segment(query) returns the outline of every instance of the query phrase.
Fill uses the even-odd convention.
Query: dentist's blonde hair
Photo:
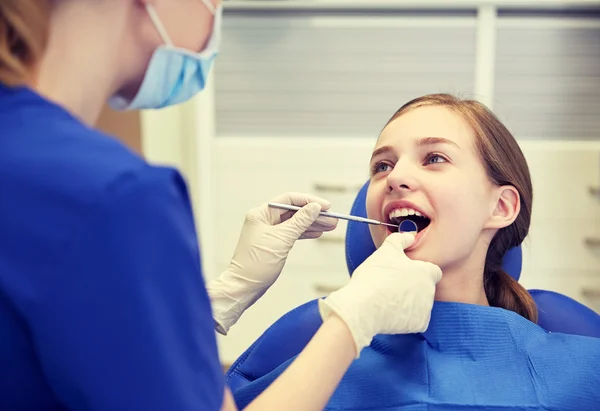
[[[503,259],[508,250],[521,244],[528,233],[531,219],[533,191],[529,169],[525,158],[514,137],[496,116],[483,104],[474,100],[463,100],[448,94],[433,94],[417,98],[405,104],[395,113],[390,122],[404,113],[422,106],[444,106],[459,114],[471,127],[476,137],[475,145],[490,180],[498,186],[510,185],[516,188],[520,197],[520,212],[512,224],[498,231],[489,245],[484,268],[484,287],[489,304],[513,311],[536,323],[538,315],[535,302],[528,291],[502,269]]]
[[[32,84],[35,80],[35,73],[44,53],[47,43],[49,23],[50,0],[0,0],[0,83],[8,85],[15,85]]]

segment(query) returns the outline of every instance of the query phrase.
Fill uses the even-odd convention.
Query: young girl
[[[515,139],[499,120],[481,103],[439,94],[417,98],[399,109],[381,132],[370,162],[371,175],[366,204],[368,217],[397,224],[409,218],[418,225],[418,233],[414,242],[404,252],[412,261],[425,261],[440,266],[443,275],[436,287],[434,304],[428,329],[423,333],[379,335],[352,365],[325,409],[334,410],[515,410],[596,410],[600,401],[600,340],[589,337],[549,333],[535,324],[537,317],[536,305],[527,291],[501,269],[502,257],[511,248],[519,245],[528,234],[532,207],[532,186],[526,161]],[[241,406],[266,387],[289,363],[284,362],[272,372],[252,377],[252,382],[233,393]],[[318,303],[323,319],[333,312],[343,318],[351,312],[343,291],[336,291]],[[391,232],[383,226],[370,227],[372,240],[379,249]],[[368,277],[367,260],[353,273],[352,285],[358,277]],[[417,305],[409,293],[404,300]],[[418,279],[414,279],[414,289],[422,286]],[[404,306],[398,305],[397,312],[403,312]]]
[[[442,269],[444,279],[437,285],[436,300],[496,306],[513,311],[534,322],[537,317],[536,308],[532,298],[522,286],[501,270],[503,256],[509,249],[522,243],[529,230],[532,207],[532,185],[526,160],[513,136],[495,116],[481,104],[475,101],[462,101],[447,95],[429,95],[411,101],[396,112],[379,137],[370,162],[371,176],[367,199],[367,210],[369,217],[383,221],[400,221],[406,213],[421,226],[415,242],[406,253],[411,259],[433,262]],[[390,232],[383,226],[372,226],[371,233],[375,244],[378,248]]]

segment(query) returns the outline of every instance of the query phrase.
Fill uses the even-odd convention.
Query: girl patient
[[[527,235],[531,219],[532,187],[527,163],[513,136],[487,108],[478,102],[437,94],[414,99],[398,110],[380,134],[370,162],[371,174],[367,198],[368,218],[398,224],[405,217],[417,223],[419,230],[414,242],[404,251],[410,259],[430,262],[442,268],[442,280],[436,285],[435,299],[428,328],[422,334],[378,335],[353,364],[326,408],[332,410],[558,410],[600,410],[600,340],[589,337],[549,333],[536,325],[537,314],[536,305],[526,290],[500,268],[506,251],[520,244]],[[288,361],[233,393],[240,406],[247,403],[287,368]],[[378,248],[391,233],[385,226],[370,226],[372,240]]]

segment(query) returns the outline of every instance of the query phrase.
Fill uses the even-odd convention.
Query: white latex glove
[[[370,344],[375,334],[404,334],[422,332],[428,328],[434,300],[436,285],[442,278],[441,268],[431,263],[409,259],[403,251],[414,242],[415,235],[411,233],[392,233],[377,250],[356,269],[350,282],[324,299],[319,300],[319,310],[323,320],[333,313],[337,314],[348,326],[356,345],[358,358],[362,349]]]
[[[227,270],[206,286],[210,297],[217,331],[226,335],[231,326],[236,323],[241,314],[262,296],[277,279],[283,268],[288,255],[297,239],[318,238],[325,231],[330,231],[336,228],[338,219],[318,216],[320,211],[329,209],[332,204],[321,198],[301,193],[285,193],[269,201],[304,207],[296,212],[268,207],[267,203],[251,210],[247,214],[234,255]]]

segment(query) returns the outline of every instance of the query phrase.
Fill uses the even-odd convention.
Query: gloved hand
[[[350,282],[324,299],[319,300],[319,309],[323,321],[334,312],[346,323],[355,341],[358,357],[362,349],[370,344],[373,337],[377,334],[404,334],[422,332],[428,328],[434,300],[436,285],[442,278],[441,269],[432,263],[409,259],[403,251],[414,242],[415,235],[411,233],[392,233],[377,250],[356,269]]]
[[[208,284],[207,288],[211,301],[217,331],[226,335],[231,326],[236,323],[241,314],[262,296],[277,279],[283,268],[289,252],[297,239],[318,238],[325,231],[330,231],[336,228],[338,220],[333,218],[319,217],[319,212],[329,209],[331,203],[321,198],[301,193],[285,193],[269,201],[304,207],[296,212],[269,207],[267,203],[248,212],[240,236],[234,255],[228,268],[216,279]]]

